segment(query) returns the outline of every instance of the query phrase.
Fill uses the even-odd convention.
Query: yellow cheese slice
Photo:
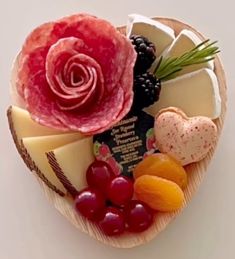
[[[185,53],[191,50],[203,41],[195,34],[195,33],[189,30],[185,29],[180,32],[180,33],[176,38],[168,49],[163,53],[163,57],[166,58],[171,57],[176,58],[174,57],[179,57]],[[184,69],[177,74],[180,75],[194,71],[198,70],[202,68],[208,68],[213,69],[214,65],[213,61],[209,61],[201,64],[197,64],[193,65],[183,68]]]
[[[17,139],[18,143],[24,137],[30,137],[39,136],[52,135],[65,133],[48,127],[43,126],[32,120],[29,113],[25,110],[16,106],[10,106],[8,110],[8,118],[12,133],[13,137]]]
[[[88,137],[55,149],[47,153],[48,160],[51,167],[64,186],[71,195],[75,196],[77,193],[79,191],[87,186],[86,179],[86,171],[90,164],[94,161],[93,146],[93,137]]]
[[[46,152],[77,140],[83,137],[78,133],[70,133],[72,134],[67,134],[47,136],[32,137],[22,138],[22,147],[24,150],[24,154],[27,165],[29,166],[31,170],[35,171],[38,175],[47,185],[58,193],[63,195],[67,192],[64,187],[57,177],[49,164],[47,159]]]
[[[162,82],[162,86],[159,100],[144,110],[154,117],[160,109],[165,108],[172,106],[182,109],[188,116],[206,116],[212,119],[219,117],[221,110],[221,101],[219,92],[219,88],[217,78],[215,74],[212,70],[206,68],[190,73],[189,73],[168,81]]]

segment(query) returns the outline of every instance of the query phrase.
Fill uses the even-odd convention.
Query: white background
[[[124,259],[128,258],[141,259],[223,259],[235,259],[235,159],[235,125],[234,120],[235,104],[235,32],[234,28],[235,20],[233,0],[214,1],[197,0],[193,1],[187,0],[168,1],[164,0],[137,0],[133,1],[123,0],[114,1],[44,0],[0,0],[0,122],[0,259],[102,259]],[[5,113],[10,101],[8,92],[10,68],[13,59],[30,30],[43,22],[61,17],[65,15],[84,11],[88,12],[107,19],[116,25],[120,25],[126,22],[127,14],[135,12],[150,16],[165,16],[177,18],[189,23],[213,40],[218,39],[222,54],[221,54],[227,75],[229,101],[225,127],[216,153],[201,187],[191,203],[177,219],[160,235],[154,240],[144,246],[129,250],[119,250],[105,246],[78,231],[69,223],[47,202],[36,181],[26,168],[16,151],[9,133]]]

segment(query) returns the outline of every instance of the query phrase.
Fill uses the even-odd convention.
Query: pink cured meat
[[[57,97],[58,106],[63,110],[71,110],[83,107],[84,105],[90,105],[94,98],[97,91],[97,103],[102,99],[104,92],[104,83],[103,74],[100,65],[95,60],[90,57],[80,53],[84,52],[84,43],[82,40],[72,37],[61,39],[51,47],[47,55],[46,64],[46,75],[48,83],[52,91]],[[79,81],[74,81],[73,73],[79,74]]]
[[[104,20],[85,14],[80,14],[64,18],[56,22],[44,24],[33,31],[26,40],[21,53],[20,64],[18,72],[17,87],[19,93],[25,101],[28,110],[34,120],[44,125],[65,131],[79,131],[88,135],[102,132],[111,127],[125,116],[132,105],[133,93],[132,89],[133,85],[133,67],[135,63],[136,55],[135,51],[130,42],[126,37],[118,32],[111,24]]]

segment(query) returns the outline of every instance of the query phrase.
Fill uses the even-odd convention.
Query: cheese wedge
[[[185,29],[180,32],[180,33],[173,42],[169,48],[163,53],[163,57],[165,58],[172,57],[179,57],[185,53],[191,50],[203,41],[195,34],[195,33],[189,30]],[[184,69],[177,74],[179,75],[191,72],[203,68],[209,68],[213,70],[214,66],[214,61],[210,61],[205,63],[193,65],[183,68]]]
[[[134,34],[141,35],[149,39],[155,45],[157,56],[161,55],[161,54],[173,41],[175,37],[174,32],[171,28],[159,22],[147,17],[140,15],[136,14],[132,14],[128,16],[128,20],[126,29],[126,33],[127,37],[129,37]]]
[[[38,175],[48,186],[61,195],[65,195],[65,189],[63,186],[55,176],[48,163],[46,163],[46,168],[50,170],[48,171],[44,168],[45,162],[47,159],[45,154],[44,149],[47,151],[51,149],[71,142],[75,140],[83,138],[83,136],[79,133],[73,133],[67,134],[61,131],[57,130],[47,127],[41,125],[32,120],[29,113],[24,109],[20,108],[16,106],[10,106],[7,112],[10,129],[18,151],[24,161],[30,170],[34,170]],[[36,138],[40,136],[42,138]],[[46,136],[52,136],[47,138]],[[36,156],[39,154],[39,157]],[[48,145],[48,149],[46,148]]]
[[[79,191],[87,186],[86,179],[86,171],[90,164],[94,161],[93,146],[93,137],[88,137],[66,145],[47,152],[47,157],[50,165],[53,170],[65,188],[72,196],[76,196]]]
[[[49,164],[47,159],[46,152],[54,149],[77,140],[81,139],[81,135],[78,133],[70,133],[72,134],[67,134],[47,136],[33,137],[22,138],[22,147],[24,151],[25,160],[30,169],[36,172],[41,179],[51,188],[59,194],[63,195],[67,192],[64,187],[57,177]]]
[[[182,109],[189,117],[194,116],[206,116],[212,119],[215,119],[220,116],[221,108],[221,100],[219,92],[219,88],[217,78],[215,74],[212,70],[206,68],[187,74],[186,74],[171,80],[162,83],[162,86],[159,101],[158,101],[144,110],[154,117],[162,108],[166,108],[172,106]]]
[[[19,143],[23,137],[28,137],[40,136],[51,135],[60,134],[65,133],[48,127],[46,127],[41,125],[32,120],[29,113],[25,110],[16,106],[10,106],[7,113],[8,115],[9,124],[11,129],[12,135],[16,138]]]

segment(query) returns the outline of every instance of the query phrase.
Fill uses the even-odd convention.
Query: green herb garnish
[[[181,56],[180,57],[172,58],[170,57],[165,59],[161,57],[157,66],[154,72],[154,73],[159,80],[164,81],[171,79],[175,77],[179,71],[181,71],[184,67],[192,65],[204,63],[214,59],[216,54],[220,52],[219,48],[217,46],[213,46],[218,42],[216,41],[209,43],[209,39],[204,41],[191,50],[185,53]]]

